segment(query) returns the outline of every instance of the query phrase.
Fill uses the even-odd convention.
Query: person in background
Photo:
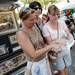
[[[70,47],[73,45],[74,41],[73,37],[69,31],[65,23],[63,22],[65,21],[60,20],[59,17],[60,13],[58,8],[54,5],[52,5],[48,7],[48,13],[49,21],[44,25],[43,30],[43,35],[45,38],[48,45],[52,43],[53,42],[58,43],[56,44],[61,44],[62,45],[60,49],[60,51],[57,56],[57,58],[55,62],[56,64],[55,63],[56,69],[58,71],[58,75],[68,75],[67,71],[69,67],[71,64],[71,58]]]
[[[67,21],[66,19],[65,22],[67,26],[69,29],[69,30],[75,39],[74,33],[75,35],[75,22],[71,14],[70,10],[69,8],[66,12]]]
[[[30,8],[35,10],[35,17],[36,15],[35,22],[36,25],[41,31],[43,27],[42,19],[39,17],[42,13],[42,7],[40,3],[36,1],[32,1],[29,5]]]
[[[34,25],[35,21],[34,10],[33,10],[29,8],[25,8],[24,10],[24,8],[20,11],[19,16],[22,21],[22,29],[17,32],[16,35],[17,40],[19,44],[22,48],[24,52],[27,57],[27,69],[29,70],[30,68],[32,75],[52,75],[51,72],[51,70],[48,64],[47,56],[47,52],[52,51],[58,52],[57,51],[57,49],[61,46],[53,43],[49,45],[45,45],[44,41],[43,40],[41,35]]]
[[[45,26],[45,22],[46,24],[48,20],[48,16],[46,14],[42,14],[42,22]]]
[[[35,26],[39,31],[40,32],[42,37],[43,37],[44,42],[46,42],[43,36],[42,31],[44,25],[41,18],[40,17],[41,13],[42,15],[42,8],[41,4],[37,1],[33,1],[29,4],[29,8],[33,9],[34,10],[36,11],[34,12],[35,18]]]

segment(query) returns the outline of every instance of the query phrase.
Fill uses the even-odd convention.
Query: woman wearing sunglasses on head
[[[54,52],[58,51],[56,49],[57,49],[61,46],[60,45],[54,44],[49,45],[45,45],[45,44],[38,30],[34,27],[34,22],[35,24],[34,20],[35,16],[34,15],[33,10],[29,9],[23,9],[25,10],[21,10],[19,15],[21,20],[22,20],[22,29],[17,32],[16,35],[17,40],[19,44],[22,48],[24,52],[27,57],[27,69],[31,69],[31,71],[32,75],[52,75],[51,72],[50,68],[48,64],[47,56],[46,55],[48,51],[56,51]],[[53,47],[54,49],[52,49]]]
[[[50,43],[54,42],[58,44],[61,44],[60,51],[57,56],[57,58],[55,62],[56,62],[56,68],[58,71],[58,75],[68,75],[67,72],[67,70],[71,64],[71,60],[70,47],[73,45],[74,41],[73,37],[69,31],[65,23],[63,22],[65,21],[59,20],[60,13],[59,10],[55,5],[52,5],[48,7],[48,13],[49,21],[44,25],[43,30],[43,34],[46,40],[47,44],[52,44]]]

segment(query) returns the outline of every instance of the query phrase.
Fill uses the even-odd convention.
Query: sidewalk
[[[72,64],[69,71],[69,75],[75,75],[75,44],[74,46],[71,50],[72,62]]]

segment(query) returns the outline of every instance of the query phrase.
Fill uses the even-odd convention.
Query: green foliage
[[[19,0],[24,3],[24,5],[33,1],[37,1],[40,2],[43,7],[45,7],[49,4],[48,3],[54,4],[53,3],[61,1],[59,0]]]
[[[19,0],[25,5],[27,2],[27,0]]]

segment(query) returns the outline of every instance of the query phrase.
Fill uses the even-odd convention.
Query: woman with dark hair
[[[35,22],[36,26],[42,31],[43,26],[42,19],[39,17],[42,13],[42,7],[40,3],[36,1],[32,1],[34,2],[31,2],[29,6],[30,8],[35,10],[35,18],[36,16]]]
[[[29,7],[32,9],[38,10],[39,8],[41,11],[42,14],[42,7],[40,3],[36,1],[34,1],[30,3]]]
[[[45,26],[45,22],[46,24],[48,20],[48,15],[46,14],[42,14],[42,22]]]
[[[50,65],[48,65],[48,63],[47,52],[52,51],[58,52],[57,51],[57,50],[60,46],[61,45],[53,44],[53,43],[49,45],[45,45],[45,44],[38,30],[34,25],[35,21],[33,20],[35,19],[34,10],[33,10],[29,8],[30,9],[25,9],[21,10],[19,15],[21,20],[22,20],[22,29],[17,32],[16,35],[17,40],[19,44],[22,48],[24,52],[27,57],[27,70],[31,70],[32,75],[53,75],[51,74]]]

